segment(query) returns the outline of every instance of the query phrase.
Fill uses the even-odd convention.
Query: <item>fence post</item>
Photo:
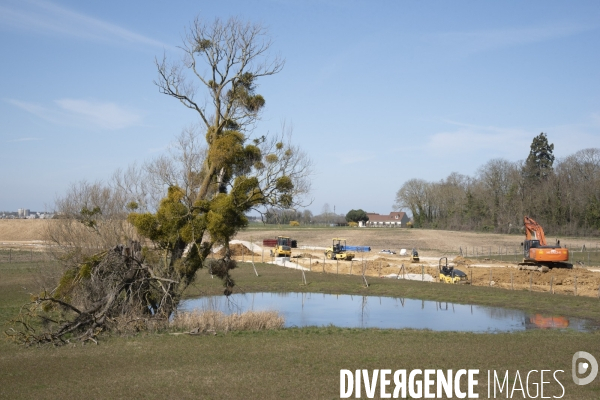
[[[513,276],[513,272],[511,272],[511,290],[514,290],[514,283]]]
[[[312,272],[312,255],[310,255],[309,258],[309,271]]]
[[[242,245],[242,262],[244,262],[244,250],[245,246]]]
[[[577,296],[577,276],[575,276],[574,283],[574,295]]]
[[[339,261],[336,257],[336,274],[339,274]]]
[[[378,270],[379,271],[378,274],[379,279],[381,276],[381,260],[379,263]]]
[[[324,274],[325,270],[325,259],[326,259],[324,255],[323,264],[322,271]]]
[[[351,262],[350,273],[348,274],[352,275],[353,260],[351,260]]]
[[[9,263],[13,262],[12,261],[12,250],[13,249],[9,248]]]
[[[422,281],[424,281],[424,265],[422,265]]]
[[[529,290],[531,293],[532,289],[532,280],[533,274],[531,271],[530,276],[530,281]]]
[[[492,277],[492,270],[490,266],[489,282],[489,286],[491,287]]]
[[[553,276],[551,276],[550,285],[550,293],[553,294],[554,294],[553,289]]]
[[[264,263],[264,246],[263,244],[261,255],[261,262]]]

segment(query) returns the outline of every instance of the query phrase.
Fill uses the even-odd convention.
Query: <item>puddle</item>
[[[266,293],[235,294],[228,297],[220,295],[184,300],[178,309],[183,311],[202,310],[219,310],[227,314],[252,310],[256,311],[275,310],[285,317],[285,327],[324,326],[332,325],[340,327],[356,328],[427,329],[435,331],[494,332],[520,331],[530,329],[573,329],[579,331],[593,331],[586,320],[553,316],[532,315],[522,311],[500,308],[410,299],[370,296],[336,295],[313,293]]]

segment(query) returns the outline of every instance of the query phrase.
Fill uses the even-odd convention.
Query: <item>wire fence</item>
[[[18,249],[8,248],[0,248],[0,264],[11,263],[40,263],[49,262],[53,260],[52,255],[50,252],[42,250],[26,249],[16,248]]]
[[[459,255],[466,258],[485,259],[512,262],[518,262],[522,261],[524,254],[522,246],[461,246],[458,251]],[[600,266],[600,247],[596,244],[592,246],[583,245],[579,247],[565,245],[564,247],[569,249],[569,262],[573,264],[592,266]]]

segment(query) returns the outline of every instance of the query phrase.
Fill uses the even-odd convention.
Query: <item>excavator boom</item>
[[[526,234],[526,240],[538,240],[540,245],[546,246],[546,241],[544,231],[542,227],[535,221],[531,218],[525,215],[524,219],[524,223]]]

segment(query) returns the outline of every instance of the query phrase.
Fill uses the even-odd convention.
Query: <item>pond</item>
[[[340,327],[357,328],[426,329],[437,331],[494,332],[519,331],[529,329],[572,329],[580,331],[593,330],[586,320],[536,314],[532,315],[522,311],[502,308],[400,298],[369,296],[337,295],[317,293],[266,293],[235,294],[228,297],[222,296],[211,296],[185,300],[179,307],[181,311],[204,310],[218,310],[228,314],[252,310],[257,311],[275,310],[285,317],[285,327],[325,326],[332,325]]]

